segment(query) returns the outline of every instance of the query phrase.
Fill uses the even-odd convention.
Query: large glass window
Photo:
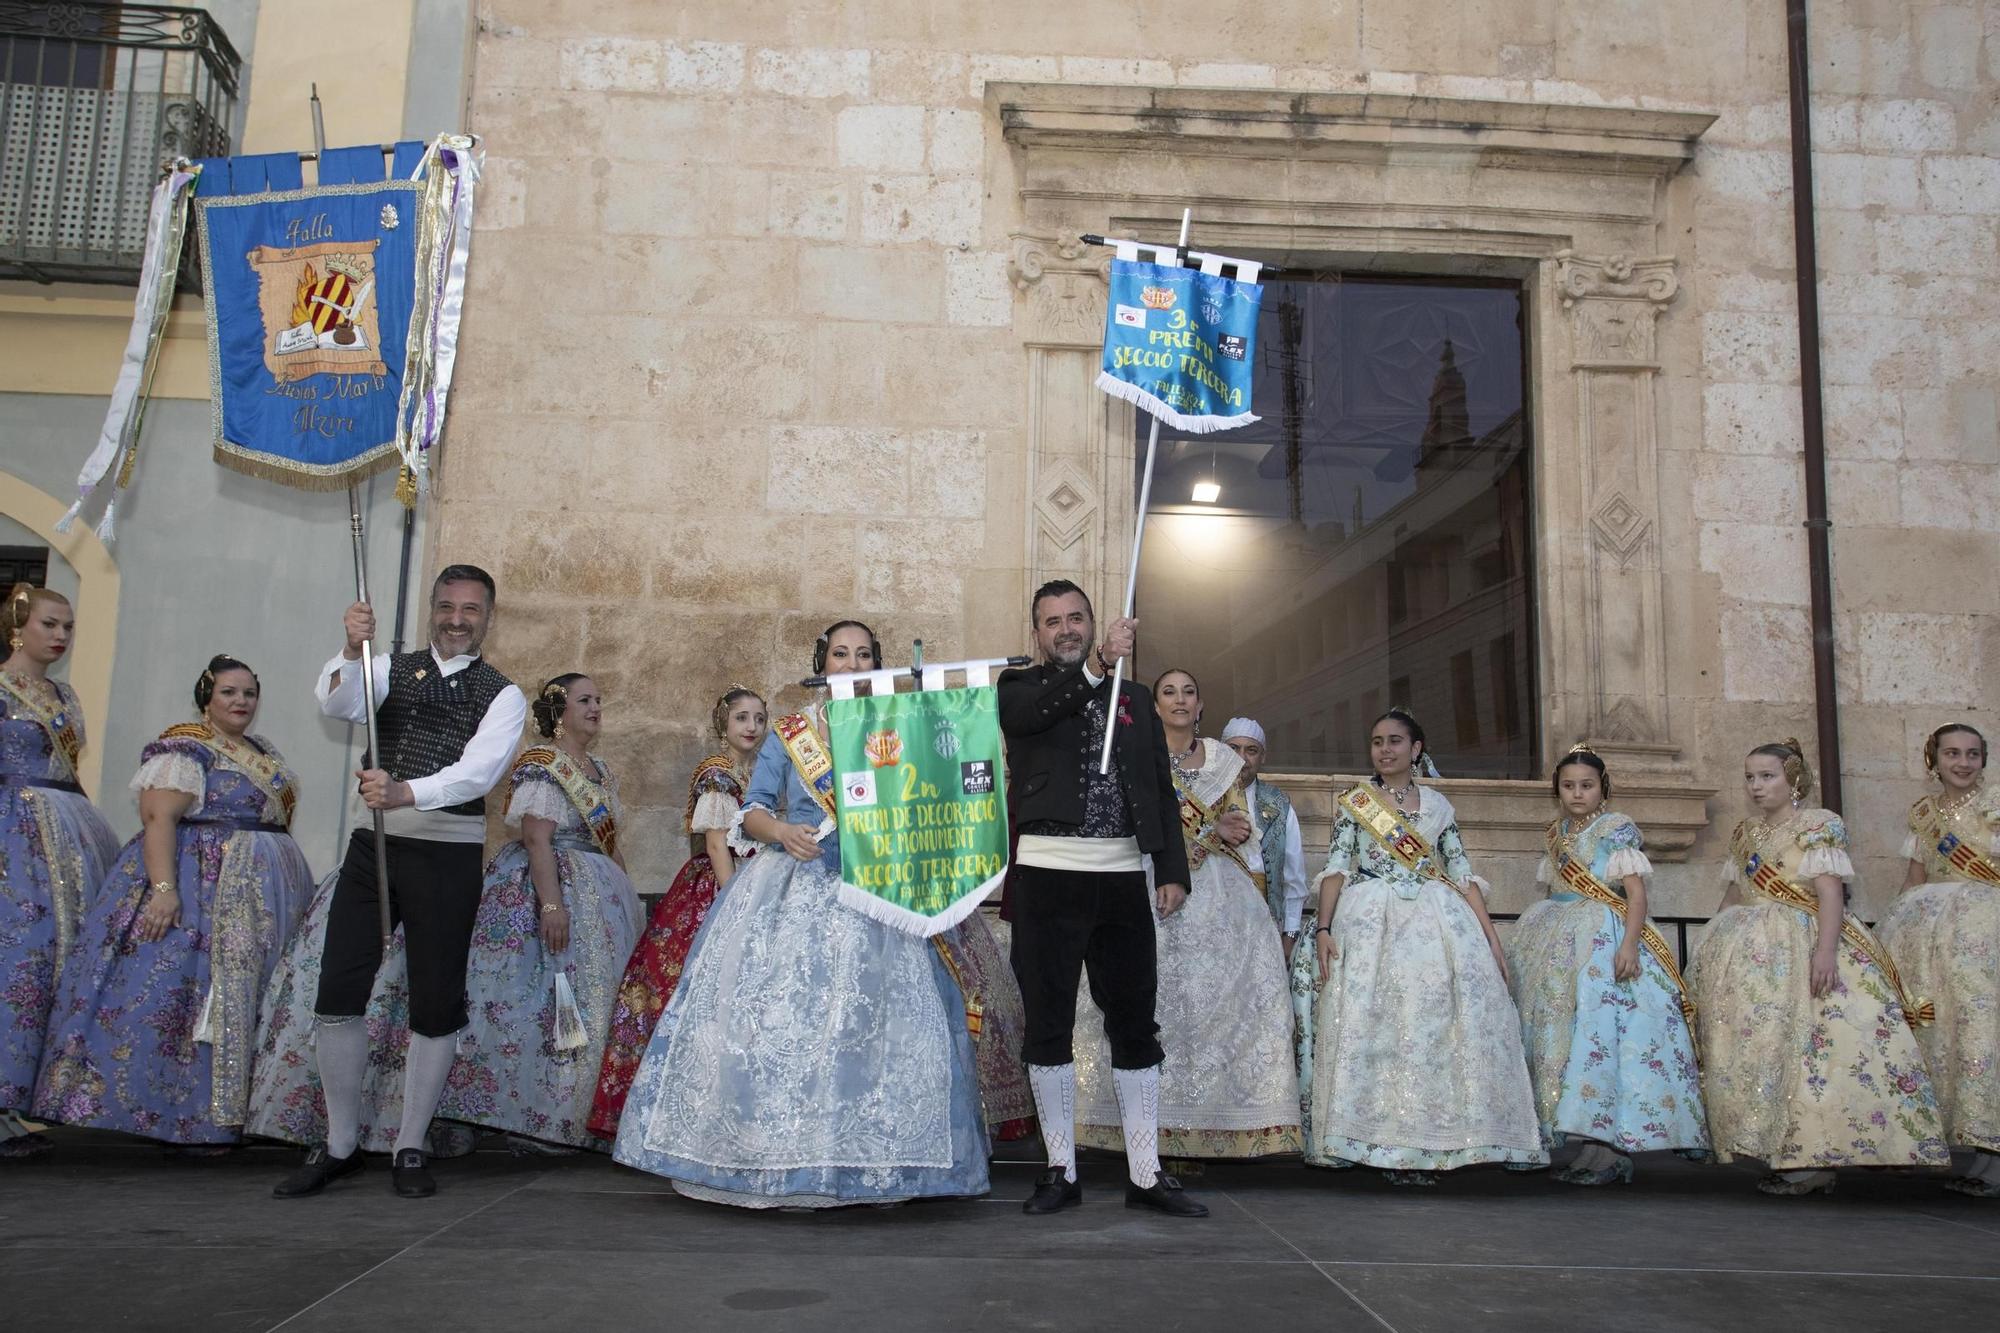
[[[1215,736],[1232,714],[1253,715],[1268,730],[1274,769],[1365,773],[1367,727],[1391,703],[1409,706],[1423,723],[1439,763],[1451,776],[1532,777],[1536,773],[1534,612],[1523,290],[1514,282],[1321,273],[1267,280],[1258,335],[1254,425],[1211,436],[1181,436],[1163,427],[1137,591],[1143,671],[1182,667],[1197,676],[1204,698],[1204,733]],[[1151,418],[1137,413],[1139,460]]]

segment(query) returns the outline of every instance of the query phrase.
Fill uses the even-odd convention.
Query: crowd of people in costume
[[[563,673],[527,695],[481,654],[496,599],[490,575],[454,564],[434,581],[426,648],[376,658],[366,699],[360,659],[376,628],[365,603],[345,611],[344,642],[313,683],[325,715],[378,726],[358,792],[382,820],[392,935],[382,938],[375,833],[356,828],[338,869],[316,884],[289,830],[301,779],[255,726],[262,685],[245,661],[217,655],[192,685],[194,714],[144,747],[132,782],[142,830],[122,847],[79,783],[85,718],[55,668],[73,643],[74,611],[59,593],[16,586],[0,620],[0,1161],[49,1151],[48,1124],[121,1131],[200,1157],[266,1138],[308,1149],[274,1194],[312,1196],[386,1151],[396,1194],[434,1193],[432,1165],[496,1131],[519,1153],[607,1152],[691,1198],[752,1208],[823,1208],[985,1194],[993,1143],[1040,1133],[1048,1160],[1023,1209],[1047,1214],[1081,1203],[1078,1146],[1124,1152],[1127,1206],[1198,1217],[1207,1211],[1164,1167],[1175,1160],[1291,1158],[1420,1187],[1479,1163],[1539,1171],[1578,1187],[1630,1183],[1640,1153],[1761,1162],[1768,1194],[1829,1192],[1839,1167],[1933,1167],[1959,1194],[2000,1197],[2000,797],[1985,785],[1986,740],[1965,722],[1938,727],[1923,754],[1937,787],[1909,810],[1903,890],[1874,931],[1850,910],[1854,870],[1841,817],[1815,805],[1808,756],[1790,739],[1748,751],[1723,900],[1686,969],[1646,917],[1651,864],[1603,758],[1579,745],[1554,766],[1540,899],[1504,933],[1495,925],[1419,720],[1393,707],[1368,732],[1371,776],[1340,793],[1329,848],[1311,880],[1297,814],[1265,769],[1266,733],[1248,717],[1203,736],[1201,684],[1182,669],[1111,690],[1137,622],[1098,623],[1082,589],[1058,579],[1033,596],[1034,661],[996,684],[1015,848],[999,923],[979,912],[927,939],[843,907],[823,702],[774,718],[757,690],[730,688],[708,718],[717,749],[691,775],[684,815],[690,857],[649,910],[621,856],[618,778],[597,754],[605,702],[587,673]],[[873,631],[843,619],[811,645],[812,676],[867,672],[884,663]],[[484,860],[488,814],[498,812],[510,839]]]

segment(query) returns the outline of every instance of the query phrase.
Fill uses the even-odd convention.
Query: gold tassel
[[[407,465],[400,468],[395,491],[396,500],[406,509],[414,509],[417,498],[417,491],[414,474]]]

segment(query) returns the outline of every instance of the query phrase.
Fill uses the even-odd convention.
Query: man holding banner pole
[[[509,772],[528,711],[523,693],[480,655],[495,610],[492,576],[472,565],[451,565],[440,572],[431,590],[431,643],[422,651],[378,656],[372,663],[374,700],[364,703],[361,660],[376,631],[372,608],[358,601],[344,615],[345,646],[321,671],[315,691],[324,714],[361,723],[373,709],[379,749],[356,776],[364,803],[382,816],[391,889],[379,883],[374,838],[358,829],[352,835],[329,909],[316,1001],[315,1062],[325,1096],[329,1139],[273,1191],[280,1198],[308,1196],[362,1167],[358,1140],[370,1041],[364,1015],[384,953],[377,900],[388,892],[394,920],[403,926],[409,989],[409,1036],[400,1126],[392,1162],[392,1187],[405,1198],[435,1193],[423,1150],[428,1129],[456,1054],[456,1037],[467,1021],[465,982],[469,945],[481,891],[486,794]]]
[[[1023,1211],[1046,1215],[1082,1202],[1075,1157],[1075,1070],[1072,1043],[1080,976],[1087,968],[1092,998],[1104,1014],[1128,1160],[1126,1204],[1178,1216],[1207,1215],[1159,1166],[1157,1113],[1160,1066],[1164,1058],[1154,1011],[1157,984],[1154,912],[1169,917],[1185,903],[1189,874],[1164,731],[1147,690],[1126,683],[1114,695],[1108,678],[1133,650],[1136,621],[1114,620],[1100,646],[1088,596],[1074,583],[1057,579],[1038,588],[1030,608],[1040,663],[1000,675],[997,706],[1007,743],[1009,806],[1020,832],[1010,893],[1012,964],[1023,995],[1026,1023],[1024,1051],[1049,1160]],[[1110,773],[1099,772],[1098,755],[1108,732],[1114,760]],[[1149,894],[1144,857],[1152,856],[1157,888]]]

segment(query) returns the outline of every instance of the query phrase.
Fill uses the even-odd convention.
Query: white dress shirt
[[[483,821],[473,816],[444,814],[447,808],[487,795],[507,774],[520,743],[528,709],[522,691],[511,683],[492,700],[459,760],[431,775],[408,779],[414,807],[385,811],[385,831],[396,835],[448,841],[483,841]],[[324,715],[356,724],[364,723],[360,663],[337,653],[324,667],[315,682],[315,696]],[[389,655],[379,654],[374,663],[374,704],[378,708],[389,692]],[[441,659],[433,646],[430,653],[441,675],[450,677],[478,660],[473,654]]]

